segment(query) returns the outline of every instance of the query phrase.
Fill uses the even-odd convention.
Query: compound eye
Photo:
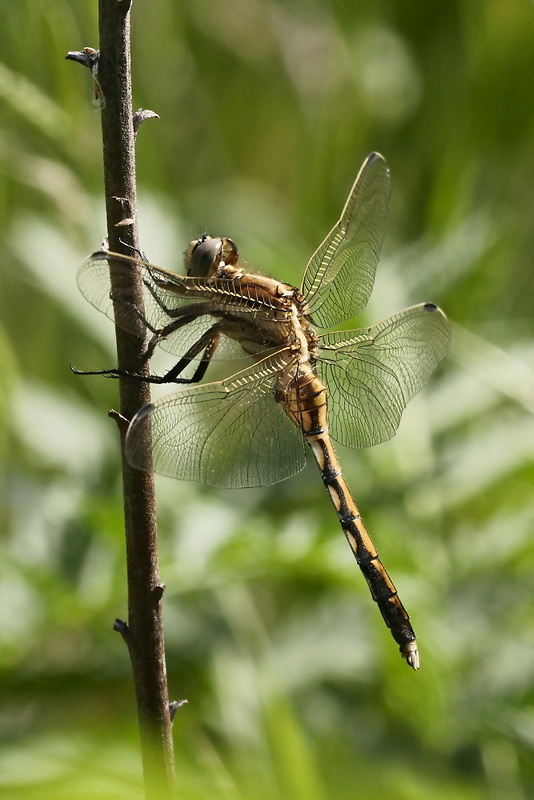
[[[186,252],[186,259],[187,275],[191,277],[206,277],[215,271],[220,261],[222,240],[219,238],[212,238],[208,236],[203,236],[202,238],[195,241],[190,244]]]

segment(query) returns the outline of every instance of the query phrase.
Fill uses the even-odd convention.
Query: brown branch
[[[128,646],[132,667],[139,721],[145,787],[148,800],[160,800],[174,796],[175,781],[171,715],[167,687],[161,608],[163,589],[159,576],[153,474],[133,469],[126,461],[123,448],[122,461],[128,590],[128,622],[116,625]],[[105,192],[109,250],[130,253],[126,246],[138,248],[134,145],[135,141],[131,88],[129,15],[131,0],[99,0],[100,40],[100,56],[87,47],[80,54],[71,52],[68,57],[88,66],[93,73],[101,100]],[[145,343],[141,322],[137,337],[116,327],[118,366],[121,370],[138,371]],[[120,417],[129,420],[139,408],[150,401],[149,384],[120,377],[119,381]],[[115,295],[128,296],[129,300],[142,309],[142,283],[132,272],[131,284],[124,286],[124,277],[115,274],[111,263],[111,284]],[[126,425],[119,425],[122,446],[124,442]],[[147,437],[146,446],[149,454],[151,445]]]

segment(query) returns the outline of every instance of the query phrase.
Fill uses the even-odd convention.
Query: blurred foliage
[[[297,285],[307,259],[336,218],[358,167],[369,150],[383,151],[391,166],[394,187],[386,249],[363,325],[423,299],[440,303],[455,324],[452,355],[408,410],[396,440],[363,453],[339,452],[350,484],[414,621],[421,647],[422,669],[415,675],[402,663],[349,553],[315,467],[273,488],[227,492],[162,479],[158,484],[168,669],[172,697],[189,699],[175,721],[180,798],[250,799],[521,800],[534,795],[533,479],[534,419],[533,244],[534,129],[531,85],[534,68],[534,5],[526,0],[345,2],[337,0],[135,0],[133,11],[134,104],[161,115],[144,124],[137,141],[141,240],[154,263],[178,269],[188,239],[205,231],[233,236],[249,264]],[[128,653],[110,625],[126,613],[119,465],[115,432],[105,412],[117,402],[114,382],[73,377],[68,364],[88,369],[114,365],[112,326],[84,303],[75,286],[76,267],[105,235],[99,125],[89,73],[63,58],[68,50],[97,45],[97,2],[3,2],[0,35],[0,232],[3,258],[0,274],[0,463],[3,492],[0,576],[0,664],[3,700],[0,712],[0,797],[141,798],[142,794]]]

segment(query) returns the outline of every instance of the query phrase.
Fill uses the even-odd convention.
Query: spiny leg
[[[111,378],[126,377],[133,379],[155,384],[177,383],[184,384],[198,383],[204,376],[219,342],[221,336],[218,325],[215,325],[207,331],[203,335],[172,368],[162,376],[152,375],[145,376],[139,373],[123,370],[116,368],[94,371],[82,371],[71,366],[72,372],[77,375],[100,375]],[[178,378],[183,371],[199,354],[204,350],[199,364],[191,378]]]

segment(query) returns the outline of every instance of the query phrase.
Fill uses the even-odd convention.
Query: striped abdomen
[[[401,654],[415,670],[420,666],[415,634],[409,620],[409,616],[387,571],[381,561],[371,538],[364,525],[357,507],[342,474],[340,466],[328,432],[327,417],[327,393],[325,387],[309,367],[301,365],[298,380],[284,393],[284,408],[292,420],[301,430],[311,448],[320,469],[323,481],[335,508],[344,533],[372,594],[393,637],[398,644]]]

